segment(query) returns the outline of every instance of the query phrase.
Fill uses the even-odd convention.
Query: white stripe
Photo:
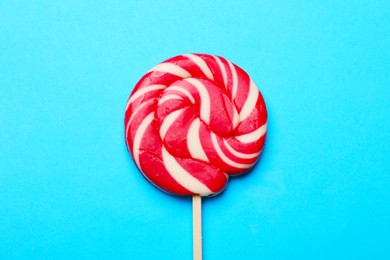
[[[185,54],[187,55],[182,55],[188,58],[194,62],[202,71],[206,76],[208,78],[211,80],[215,80],[214,79],[213,75],[210,69],[204,60],[198,56],[193,54]]]
[[[160,136],[162,140],[163,140],[169,128],[174,122],[181,113],[183,110],[184,109],[179,109],[169,114],[164,120],[161,125],[160,130]]]
[[[250,143],[258,140],[266,133],[267,129],[267,124],[264,124],[264,125],[254,131],[250,133],[238,136],[236,136],[236,139],[243,143]]]
[[[197,117],[192,123],[190,127],[189,128],[187,135],[187,146],[190,153],[193,158],[199,159],[204,161],[209,162],[208,158],[201,144],[199,133],[200,123],[200,121]]]
[[[257,87],[251,78],[249,88],[249,92],[246,100],[240,112],[240,122],[241,122],[247,118],[252,112],[256,105],[259,95],[259,91]]]
[[[261,152],[247,154],[236,151],[233,147],[231,147],[229,143],[224,139],[223,141],[225,146],[229,151],[230,152],[237,157],[245,159],[251,159],[257,157],[260,153]]]
[[[149,72],[156,71],[162,72],[166,72],[180,77],[182,78],[186,78],[191,77],[191,74],[187,71],[181,67],[175,64],[167,62],[168,63],[161,63],[152,68]]]
[[[127,104],[126,109],[127,111],[127,109],[132,102],[141,96],[149,92],[166,88],[166,86],[164,85],[158,84],[154,84],[156,85],[150,85],[140,89],[134,93],[133,94],[130,98]]]
[[[158,101],[158,105],[160,105],[165,102],[169,100],[178,99],[184,99],[181,96],[173,94],[169,94],[171,95],[166,95]]]
[[[138,128],[135,135],[133,143],[133,152],[134,160],[137,165],[140,170],[141,168],[139,160],[139,155],[140,151],[139,150],[143,136],[147,128],[150,124],[152,121],[154,117],[154,111],[147,116],[145,118],[141,123]]]
[[[226,90],[227,84],[227,76],[225,68],[223,64],[218,56],[214,56],[214,57],[216,60],[222,73],[224,85],[224,86]]]
[[[188,172],[178,163],[174,157],[170,155],[168,151],[163,147],[162,150],[162,156],[165,167],[169,173],[172,177],[174,179],[181,185],[188,190],[194,193],[202,195],[202,196],[206,196],[212,193],[212,192],[206,185],[202,183]]]
[[[233,111],[233,120],[232,125],[234,130],[236,128],[240,121],[240,118],[235,106],[233,102],[232,101]]]
[[[181,86],[177,86],[173,85],[171,86],[166,90],[169,91],[177,91],[182,93],[188,97],[193,104],[195,103],[195,99],[194,98],[189,91],[185,89]]]
[[[133,119],[139,111],[141,109],[147,104],[149,103],[146,102],[144,103],[143,103],[134,111],[130,117],[128,122],[126,126],[126,141],[128,136],[128,131],[131,123]]]
[[[232,63],[229,60],[228,62],[232,75],[232,98],[234,99],[236,95],[238,87],[238,83],[237,74],[236,70]]]
[[[198,90],[198,91],[200,95],[200,103],[201,101],[200,108],[200,116],[203,121],[207,124],[209,124],[210,120],[210,106],[211,106],[209,93],[208,92],[206,88],[199,80],[193,78],[189,78],[185,80],[189,82]]]
[[[254,164],[241,164],[233,161],[226,156],[223,152],[219,146],[216,136],[214,133],[211,133],[211,137],[212,141],[214,147],[222,161],[227,164],[236,168],[245,169],[249,168]]]

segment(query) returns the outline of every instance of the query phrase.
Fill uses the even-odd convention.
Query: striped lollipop
[[[203,54],[188,54],[174,57],[159,64],[146,73],[136,85],[128,100],[125,116],[125,135],[127,147],[139,169],[150,182],[165,192],[177,195],[190,195],[211,196],[220,193],[225,187],[230,176],[243,174],[251,168],[257,161],[264,145],[267,126],[267,113],[263,98],[255,84],[241,68],[221,57]]]

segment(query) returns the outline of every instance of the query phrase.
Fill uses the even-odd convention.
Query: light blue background
[[[269,134],[261,161],[249,175],[232,180],[223,195],[204,201],[203,213],[204,259],[390,259],[390,5],[388,1],[359,0],[353,1],[207,1],[193,3],[180,1],[0,1],[0,259],[192,259],[191,200],[169,196],[152,187],[137,171],[125,148],[123,133],[123,116],[127,98],[138,79],[154,65],[174,55],[191,52],[218,54],[237,64],[248,72],[260,88],[267,103],[269,115]]]

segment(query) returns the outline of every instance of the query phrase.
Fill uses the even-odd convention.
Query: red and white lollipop
[[[188,54],[174,57],[159,64],[146,73],[136,85],[128,101],[125,116],[125,134],[127,147],[139,169],[150,182],[165,192],[177,195],[190,195],[211,196],[220,193],[225,187],[230,176],[240,175],[249,170],[257,161],[264,145],[267,126],[267,113],[263,98],[257,87],[244,70],[222,57],[204,54]]]
[[[222,57],[203,54],[188,54],[174,57],[159,64],[146,73],[136,85],[128,101],[125,114],[125,137],[128,150],[131,154],[138,168],[149,181],[157,187],[166,192],[177,195],[193,195],[194,260],[202,259],[201,232],[201,196],[213,196],[223,191],[230,176],[243,174],[255,164],[263,148],[267,129],[267,112],[263,98],[255,84],[245,71]]]

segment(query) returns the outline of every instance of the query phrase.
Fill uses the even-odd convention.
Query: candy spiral
[[[243,174],[256,163],[264,145],[267,126],[267,112],[263,97],[254,83],[245,71],[222,57],[204,54],[188,54],[174,57],[159,64],[146,73],[136,85],[128,100],[125,115],[125,136],[127,147],[140,171],[154,185],[166,192],[177,195],[192,195],[211,196],[220,193],[225,187],[230,176]]]

